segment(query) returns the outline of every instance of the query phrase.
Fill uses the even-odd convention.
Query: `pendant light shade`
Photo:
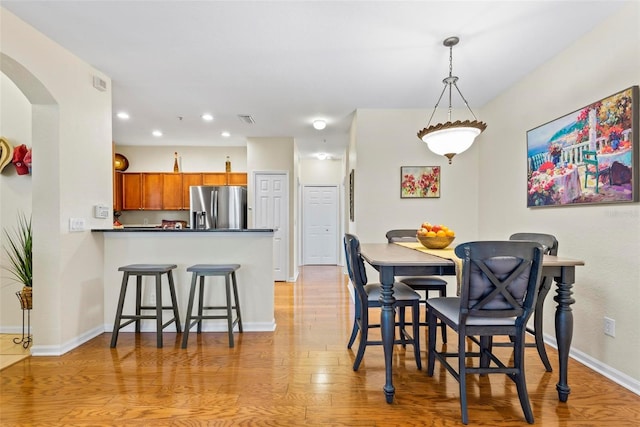
[[[449,76],[443,80],[445,86],[432,113],[427,127],[419,131],[417,135],[422,141],[426,143],[428,148],[436,154],[446,156],[449,160],[450,165],[454,156],[463,152],[470,148],[477,136],[486,128],[486,124],[477,120],[475,115],[457,86],[458,77],[452,75],[452,47],[456,45],[459,41],[459,37],[450,37],[444,40],[443,45],[450,48],[450,59]],[[474,120],[457,121],[453,122],[451,120],[452,104],[451,106],[452,90],[455,87],[460,96],[473,116]],[[430,125],[432,119],[447,88],[449,97],[448,121],[444,123],[434,125]]]

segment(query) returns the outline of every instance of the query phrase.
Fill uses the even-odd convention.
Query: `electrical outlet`
[[[615,337],[615,320],[607,317],[604,317],[604,334],[613,337]]]

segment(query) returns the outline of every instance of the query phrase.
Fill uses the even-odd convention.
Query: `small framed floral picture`
[[[441,181],[440,170],[440,166],[401,166],[401,198],[439,198]]]

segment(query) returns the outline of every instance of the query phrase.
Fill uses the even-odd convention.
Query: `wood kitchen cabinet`
[[[113,185],[113,211],[121,211],[123,208],[123,197],[122,193],[123,185],[123,173],[118,171],[114,171],[114,177],[113,175],[114,180]]]
[[[202,173],[182,173],[182,209],[186,210],[190,210],[190,186],[196,186],[203,185],[203,180]]]
[[[137,210],[142,209],[142,173],[122,173],[122,210]]]
[[[149,210],[163,210],[163,174],[159,173],[142,173],[142,209]]]
[[[235,172],[229,172],[227,178],[227,185],[241,185],[246,186],[247,184],[247,173]]]
[[[162,209],[162,174],[158,173],[122,173],[122,210],[142,210],[140,209],[158,210]]]
[[[202,174],[203,180],[202,185],[211,185],[215,186],[220,185],[227,185],[227,174],[224,172],[209,172]]]
[[[183,198],[183,174],[177,173],[167,173],[162,175],[162,210],[182,210],[184,205]]]
[[[247,173],[237,172],[233,173],[217,172],[195,173],[126,173],[118,172],[114,178],[114,210],[189,210],[190,199],[189,187],[199,185],[247,185]]]

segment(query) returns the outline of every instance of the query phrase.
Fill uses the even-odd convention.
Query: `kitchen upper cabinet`
[[[123,196],[122,192],[123,186],[123,173],[118,171],[114,171],[114,177],[113,175],[114,180],[113,185],[113,211],[121,211],[123,208]]]
[[[190,203],[189,187],[200,185],[247,185],[247,173],[236,172],[228,173],[223,172],[189,173],[118,173],[114,176],[114,210],[188,210]]]
[[[163,174],[159,173],[142,173],[142,208],[146,210],[163,210]]]
[[[227,173],[223,172],[210,172],[208,173],[203,173],[202,176],[203,181],[201,185],[211,185],[215,186],[222,185],[227,185]]]
[[[228,175],[227,180],[227,184],[230,185],[241,185],[246,186],[247,184],[247,173],[233,172],[229,172]]]
[[[162,210],[179,210],[183,209],[183,189],[182,185],[183,179],[183,174],[177,173],[169,173],[163,174],[162,201]]]
[[[122,210],[137,210],[142,209],[142,173],[122,173]]]
[[[182,173],[182,209],[186,210],[190,210],[190,186],[196,186],[203,185],[203,178],[201,173]]]

